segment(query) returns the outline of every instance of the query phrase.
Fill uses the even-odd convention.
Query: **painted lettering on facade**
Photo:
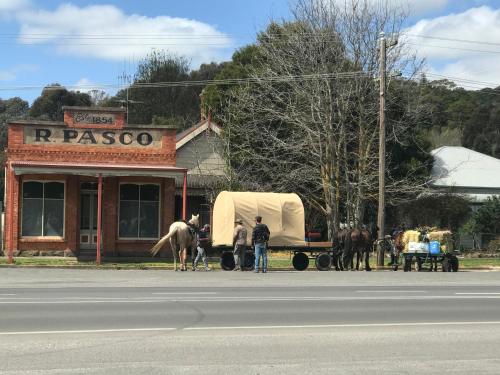
[[[82,112],[74,112],[73,120],[75,124],[94,124],[111,125],[115,123],[115,115],[111,114],[96,113]]]
[[[124,147],[137,147],[141,148],[146,147],[161,147],[161,142],[162,132],[157,130],[141,130],[137,129],[121,130],[89,129],[73,129],[53,127],[26,127],[24,133],[24,144],[51,145],[62,145]]]

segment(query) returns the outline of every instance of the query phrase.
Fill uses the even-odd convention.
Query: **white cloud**
[[[83,92],[87,93],[95,89],[100,89],[100,86],[94,82],[93,82],[87,78],[82,78],[75,83],[75,84],[70,87],[71,90]]]
[[[0,0],[0,18],[5,19],[10,19],[14,17],[16,13],[24,9],[29,8],[31,4],[30,0]]]
[[[470,9],[461,13],[455,13],[440,17],[422,20],[406,30],[407,40],[412,48],[415,48],[420,56],[425,58],[430,66],[430,72],[450,77],[491,83],[491,85],[485,84],[473,86],[477,88],[500,85],[500,72],[498,68],[500,64],[500,9],[494,9],[484,6]],[[456,79],[456,83],[472,89],[472,86]],[[440,39],[417,37],[422,35]],[[481,44],[481,42],[493,44]]]
[[[29,0],[0,0],[0,12],[13,12],[27,7],[31,4]]]
[[[112,5],[93,5],[85,7],[80,7],[70,4],[63,4],[53,11],[32,9],[19,12],[17,18],[21,25],[21,30],[18,41],[27,44],[53,44],[59,53],[79,56],[121,61],[126,59],[143,57],[153,49],[164,49],[176,54],[186,56],[196,63],[221,58],[220,51],[231,46],[231,39],[212,26],[195,20],[165,16],[148,17],[135,14],[127,15],[118,8]]]
[[[412,15],[417,15],[426,13],[430,11],[437,11],[444,8],[451,0],[362,0],[373,6],[385,6],[386,4],[391,8],[400,8],[404,10],[408,10]],[[351,0],[334,0],[338,5],[343,6],[347,3],[350,4]]]
[[[20,64],[18,65],[7,69],[1,70],[0,71],[0,81],[13,81],[17,78],[20,73],[31,72],[32,72],[38,69],[39,68],[35,65],[27,64]]]

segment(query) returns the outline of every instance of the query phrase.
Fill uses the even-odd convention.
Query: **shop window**
[[[119,238],[159,238],[159,222],[160,194],[159,186],[151,184],[122,184],[120,187],[120,201]]]
[[[64,183],[60,182],[48,182],[28,181],[23,183],[22,225],[22,236],[57,236],[62,237],[64,233]]]

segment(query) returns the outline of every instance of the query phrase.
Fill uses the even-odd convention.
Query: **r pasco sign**
[[[87,146],[118,147],[129,147],[148,148],[161,147],[161,139],[162,135],[161,131],[155,130],[141,130],[137,129],[123,130],[87,129],[73,129],[53,127],[26,127],[24,134],[24,144],[49,145],[64,145]]]

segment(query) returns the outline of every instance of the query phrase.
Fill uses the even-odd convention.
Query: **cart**
[[[408,252],[400,254],[400,262],[392,267],[395,271],[401,261],[404,272],[410,272],[413,264],[415,271],[419,272],[422,271],[428,267],[428,271],[438,272],[438,264],[441,264],[441,268],[443,272],[457,272],[459,268],[459,260],[455,254],[451,253],[446,253],[434,254],[419,252]]]

